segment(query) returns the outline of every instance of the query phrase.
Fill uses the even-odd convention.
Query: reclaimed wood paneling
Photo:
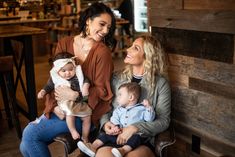
[[[167,152],[168,152],[167,155],[169,157],[200,157],[221,157],[221,154],[219,154],[213,151],[209,151],[203,146],[201,146],[200,155],[193,152],[192,151],[191,140],[188,136],[187,138],[182,136],[179,134],[177,134],[176,137],[176,143],[172,146],[170,148]],[[181,127],[180,126],[181,130],[185,130],[183,129],[185,128]],[[187,130],[187,131],[191,133],[191,130]],[[176,125],[177,127],[179,126],[177,125]]]
[[[151,0],[153,1],[149,1],[149,9],[157,9],[161,8],[174,9],[183,9],[183,0]]]
[[[222,33],[235,34],[235,11],[224,11],[202,10],[190,10],[168,9],[153,9],[152,11],[150,7],[149,12],[149,25],[153,27],[158,27],[171,28],[180,29],[191,30],[200,31],[213,32]]]
[[[219,157],[223,155],[227,155],[228,157],[232,156],[231,157],[235,154],[235,149],[234,145],[232,145],[225,143],[216,137],[213,137],[213,134],[209,134],[205,132],[201,131],[201,129],[200,128],[196,128],[189,125],[185,125],[185,124],[177,120],[174,120],[174,123],[175,129],[177,133],[177,139],[175,147],[176,147],[175,151],[178,151],[176,150],[183,147],[180,145],[184,145],[186,146],[186,150],[180,150],[183,151],[185,154],[185,157],[187,157],[188,157],[191,152],[191,138],[192,134],[197,135],[201,140],[201,150],[200,157]],[[169,156],[176,157],[184,157],[184,156],[178,156],[171,153],[172,155]],[[214,149],[208,149],[207,145],[208,146],[209,146],[213,148]]]
[[[186,55],[188,56],[202,58],[229,63],[233,63],[234,47],[234,36],[230,34],[215,33],[207,32],[201,32],[195,31],[183,30],[164,28],[158,28],[154,27],[153,29],[152,27],[152,33],[153,35],[159,37],[162,42],[166,50],[167,51],[172,53]]]
[[[199,132],[203,133],[204,135],[211,136],[210,138],[220,141],[226,145],[235,148],[235,136],[234,132],[235,128],[235,122],[234,124],[235,118],[234,114],[235,112],[235,104],[234,106],[235,99],[228,99],[221,97],[215,96],[207,93],[194,90],[186,88],[178,87],[173,89],[173,119],[179,121],[185,125],[200,130]]]
[[[178,73],[174,72],[174,71],[173,69],[169,69],[168,73],[169,77],[170,82],[171,80],[171,85],[174,86],[181,86],[188,87],[189,83],[189,77],[186,75],[182,75]]]
[[[169,60],[170,64],[169,68],[170,70],[183,75],[187,75],[187,76],[204,80],[211,82],[217,83],[223,85],[233,88],[235,88],[235,65],[233,64],[229,64],[207,60],[190,57],[181,55],[169,54]]]
[[[201,91],[207,93],[214,94],[212,95],[222,96],[229,99],[235,99],[235,90],[234,86],[227,85],[227,86],[203,80],[194,78],[189,78],[189,88],[192,89],[199,91]]]
[[[216,10],[235,10],[235,1],[233,0],[183,0],[184,2],[184,9],[204,9],[209,10],[207,9]]]
[[[234,51],[233,60],[233,64],[235,64],[235,34],[234,36]]]
[[[172,153],[171,156],[182,157],[196,156],[207,157],[218,157],[223,155],[234,156],[235,152],[235,94],[235,0],[175,0],[149,0],[148,17],[151,28],[151,33],[161,40],[169,57],[169,77],[172,89],[172,113],[177,135],[180,135],[180,139],[184,142],[180,144],[176,143],[175,151],[178,150],[177,154]],[[192,134],[198,135],[201,139],[201,155],[193,154],[191,147]]]

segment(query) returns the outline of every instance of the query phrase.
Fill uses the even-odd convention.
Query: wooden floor
[[[0,104],[1,114],[2,112],[4,118],[0,119],[0,157],[22,157],[21,152],[20,154],[19,147],[20,139],[17,138],[17,134],[16,133],[15,128],[10,129],[8,128],[6,119],[4,113],[5,115],[3,108],[2,95],[0,91]],[[37,93],[43,86],[46,82],[48,78],[50,67],[48,63],[48,56],[38,56],[34,58],[36,59],[35,60],[36,89]],[[51,153],[53,157],[63,157],[64,151],[63,145],[57,142],[55,142],[49,146]],[[114,60],[115,68],[116,70],[123,67],[122,59],[121,58],[117,58],[115,59]],[[25,117],[20,114],[20,120],[22,128],[24,128],[27,124],[29,122]],[[42,112],[44,107],[43,102],[38,100],[37,104],[38,106],[38,115],[41,115]],[[73,153],[68,157],[75,157],[79,154],[79,150],[78,149]],[[26,100],[23,100],[20,90],[22,90],[21,89],[17,90],[17,97],[18,97],[22,98],[21,102]]]

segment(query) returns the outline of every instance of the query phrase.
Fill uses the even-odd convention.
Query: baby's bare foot
[[[80,134],[75,130],[76,131],[71,131],[71,134],[74,140],[79,139],[80,138]]]
[[[89,142],[88,137],[82,137],[82,139],[84,143],[88,143]]]

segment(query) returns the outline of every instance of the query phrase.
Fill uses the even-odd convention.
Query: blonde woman
[[[145,98],[147,98],[153,107],[157,116],[154,121],[150,122],[138,122],[131,125],[127,127],[123,128],[122,133],[118,135],[117,141],[116,145],[107,145],[99,148],[96,154],[96,157],[113,157],[111,150],[119,145],[125,144],[130,137],[134,134],[139,133],[142,137],[146,139],[144,143],[135,149],[127,153],[122,151],[118,156],[133,157],[144,157],[142,156],[154,157],[154,138],[158,133],[162,132],[168,128],[170,122],[171,104],[171,93],[169,85],[166,79],[166,71],[167,73],[165,55],[162,47],[159,41],[151,36],[143,36],[136,39],[131,47],[127,49],[127,54],[124,61],[127,65],[123,71],[115,73],[113,77],[112,83],[113,93],[117,93],[117,88],[122,84],[128,82],[136,82],[140,84],[142,89],[141,94],[140,102]],[[104,131],[108,134],[112,134],[111,129],[113,124],[108,121],[111,114],[105,114],[101,120],[101,126]],[[115,97],[113,103],[114,108],[118,105]]]

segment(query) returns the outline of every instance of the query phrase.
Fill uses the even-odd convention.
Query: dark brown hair
[[[86,21],[90,18],[92,21],[95,17],[99,17],[101,14],[106,13],[110,15],[111,17],[111,26],[108,34],[104,37],[103,41],[107,46],[112,47],[113,47],[115,41],[113,35],[114,37],[114,32],[116,28],[116,20],[114,15],[112,11],[109,7],[104,4],[99,2],[96,2],[94,3],[86,9],[84,11],[80,12],[80,17],[78,23],[79,29],[78,27],[78,31],[79,35],[81,32],[83,36],[86,37],[86,26],[87,28]]]

